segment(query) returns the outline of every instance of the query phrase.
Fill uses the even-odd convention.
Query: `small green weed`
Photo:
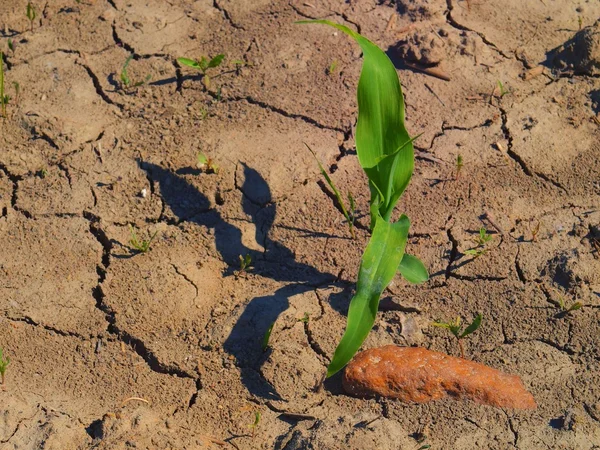
[[[203,77],[202,80],[204,85],[206,89],[209,89],[211,84],[211,79],[207,73],[208,69],[219,67],[222,63],[225,57],[225,54],[219,54],[210,59],[203,56],[198,60],[191,59],[187,58],[177,58],[177,62],[183,65],[193,68],[202,72]]]
[[[150,248],[152,242],[157,235],[158,231],[155,232],[149,239],[145,240],[139,240],[133,227],[133,226],[129,225],[131,237],[129,242],[132,248],[141,253],[146,253]]]
[[[499,91],[499,98],[503,98],[504,96],[510,92],[507,88],[506,90],[503,84],[500,80],[497,80],[497,84]]]
[[[34,20],[36,19],[36,11],[34,5],[33,5],[30,0],[27,4],[26,11],[26,16],[27,18],[30,22],[30,29],[32,33],[33,31]]]
[[[354,229],[355,215],[355,202],[353,196],[349,191],[347,195],[349,203],[349,208],[346,208],[345,204],[339,191],[319,160],[315,152],[305,143],[304,144],[315,158],[321,173],[329,186],[333,191],[340,209],[348,224],[351,236],[354,240],[356,237]]]
[[[532,242],[536,242],[540,229],[541,223],[542,222],[538,221],[535,227],[531,228],[532,239],[531,240]]]
[[[455,180],[458,180],[461,172],[461,170],[464,165],[463,158],[461,154],[458,154],[456,158],[456,165]]]
[[[558,303],[558,305],[564,315],[568,314],[571,312],[581,309],[583,306],[582,302],[577,301],[572,304],[569,306],[566,305],[565,297],[559,296]]]
[[[0,384],[3,385],[5,384],[5,374],[8,366],[10,362],[10,358],[8,357],[4,357],[2,348],[0,348]]]
[[[458,317],[453,321],[446,322],[436,321],[432,323],[432,326],[448,329],[451,334],[455,336],[459,345],[462,359],[465,357],[463,344],[461,340],[474,332],[480,327],[482,320],[482,314],[478,314],[470,324],[469,324],[463,332],[462,327],[461,319],[462,318]]]
[[[128,67],[130,63],[133,58],[133,55],[128,56],[123,65],[120,74],[120,79],[123,89],[127,89],[134,88],[141,86],[146,83],[151,79],[151,75],[149,74],[142,80],[140,80],[133,82],[130,78],[128,74]]]
[[[256,431],[259,425],[261,419],[261,415],[260,411],[255,411],[254,414],[254,422],[248,426],[252,429],[252,439],[256,438],[255,437]]]
[[[327,75],[331,76],[334,75],[337,69],[338,65],[338,61],[335,59],[334,59],[327,69]]]
[[[43,166],[37,173],[38,176],[43,179],[47,177],[49,173],[47,169],[44,167]]]
[[[10,96],[5,94],[4,75],[4,54],[0,51],[0,112],[3,118],[7,118],[6,107],[10,100]]]
[[[197,155],[197,167],[207,173],[212,173],[217,174],[220,169],[218,165],[214,163],[213,158],[207,157],[204,153],[200,152]]]
[[[246,254],[245,256],[239,255],[240,268],[237,272],[238,276],[246,273],[250,270],[252,264],[252,260],[250,254]]]
[[[14,42],[9,37],[8,42],[8,47],[10,51],[14,54]]]
[[[305,312],[303,317],[299,319],[298,318],[298,322],[303,322],[301,323],[307,324],[309,321],[310,317],[308,313],[306,312]]]
[[[264,336],[263,335],[262,345],[261,345],[263,352],[265,352],[269,346],[270,337],[275,324],[275,322],[273,322],[269,327],[266,332]]]
[[[485,227],[481,227],[479,231],[479,235],[475,241],[476,247],[469,249],[464,252],[467,255],[471,256],[478,257],[482,255],[487,252],[485,245],[493,239],[493,236],[488,233]]]

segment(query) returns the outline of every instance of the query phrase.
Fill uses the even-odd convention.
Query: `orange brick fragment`
[[[405,402],[423,403],[448,396],[458,399],[469,399],[479,403],[500,407],[520,409],[536,409],[536,403],[533,397],[526,389],[518,376],[506,374],[485,365],[418,347],[400,347],[389,345],[384,347],[367,350],[358,354],[347,366],[343,378],[343,386],[346,392],[352,395],[361,397],[380,396],[400,399]]]

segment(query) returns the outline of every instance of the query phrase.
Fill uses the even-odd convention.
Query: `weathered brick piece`
[[[348,365],[343,376],[343,387],[348,394],[361,397],[378,396],[394,398],[407,402],[423,403],[448,396],[458,399],[466,398],[484,404],[507,408],[526,409],[536,409],[536,403],[532,395],[526,390],[518,376],[506,374],[481,364],[418,347],[401,347],[389,345],[379,348],[370,349],[359,353]]]

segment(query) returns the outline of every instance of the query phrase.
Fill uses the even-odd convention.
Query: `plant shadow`
[[[255,240],[263,245],[264,251],[258,251],[247,247],[242,240],[242,231],[212,207],[208,198],[179,173],[191,173],[185,169],[174,172],[146,161],[138,161],[140,168],[146,172],[150,179],[157,183],[164,201],[179,222],[185,221],[201,225],[212,230],[217,251],[228,266],[225,276],[233,274],[239,267],[239,256],[250,255],[253,263],[252,272],[261,276],[287,284],[272,293],[251,299],[236,322],[224,344],[224,351],[234,356],[241,373],[242,382],[251,394],[268,399],[280,399],[279,395],[260,374],[260,370],[269,355],[262,350],[262,341],[268,329],[289,306],[289,298],[335,282],[335,275],[321,272],[313,267],[296,261],[293,251],[280,242],[271,240],[269,232],[275,220],[277,205],[272,200],[270,187],[258,171],[243,163],[244,182],[240,189],[243,194],[242,209],[256,226]],[[340,302],[332,302],[334,309],[348,310]]]

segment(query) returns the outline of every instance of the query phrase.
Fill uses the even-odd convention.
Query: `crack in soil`
[[[246,30],[243,26],[236,24],[233,20],[229,12],[223,7],[219,4],[218,0],[213,0],[213,7],[219,11],[229,23],[233,28],[237,29]]]
[[[183,278],[190,284],[194,287],[195,291],[195,296],[193,300],[195,301],[198,297],[199,293],[199,289],[195,282],[189,278],[185,273],[181,272],[177,266],[175,264],[171,263],[171,265],[177,274]]]
[[[74,337],[83,340],[88,340],[94,338],[98,336],[93,335],[85,336],[81,334],[74,332],[54,327],[50,325],[43,324],[35,321],[29,316],[15,317],[5,315],[4,318],[10,321],[14,322],[18,322],[25,323],[34,327],[38,327],[50,332],[52,332],[64,337]]]
[[[97,94],[105,103],[119,107],[121,110],[123,107],[123,105],[115,103],[104,91],[102,87],[99,79],[97,76],[89,66],[82,62],[78,61],[75,63],[84,68],[88,74],[92,82],[94,87]]]
[[[449,261],[445,271],[445,278],[448,279],[451,275],[451,267],[454,262],[457,258],[458,250],[458,243],[457,239],[453,236],[452,231],[452,227],[446,230],[448,238],[452,245],[449,257]]]

